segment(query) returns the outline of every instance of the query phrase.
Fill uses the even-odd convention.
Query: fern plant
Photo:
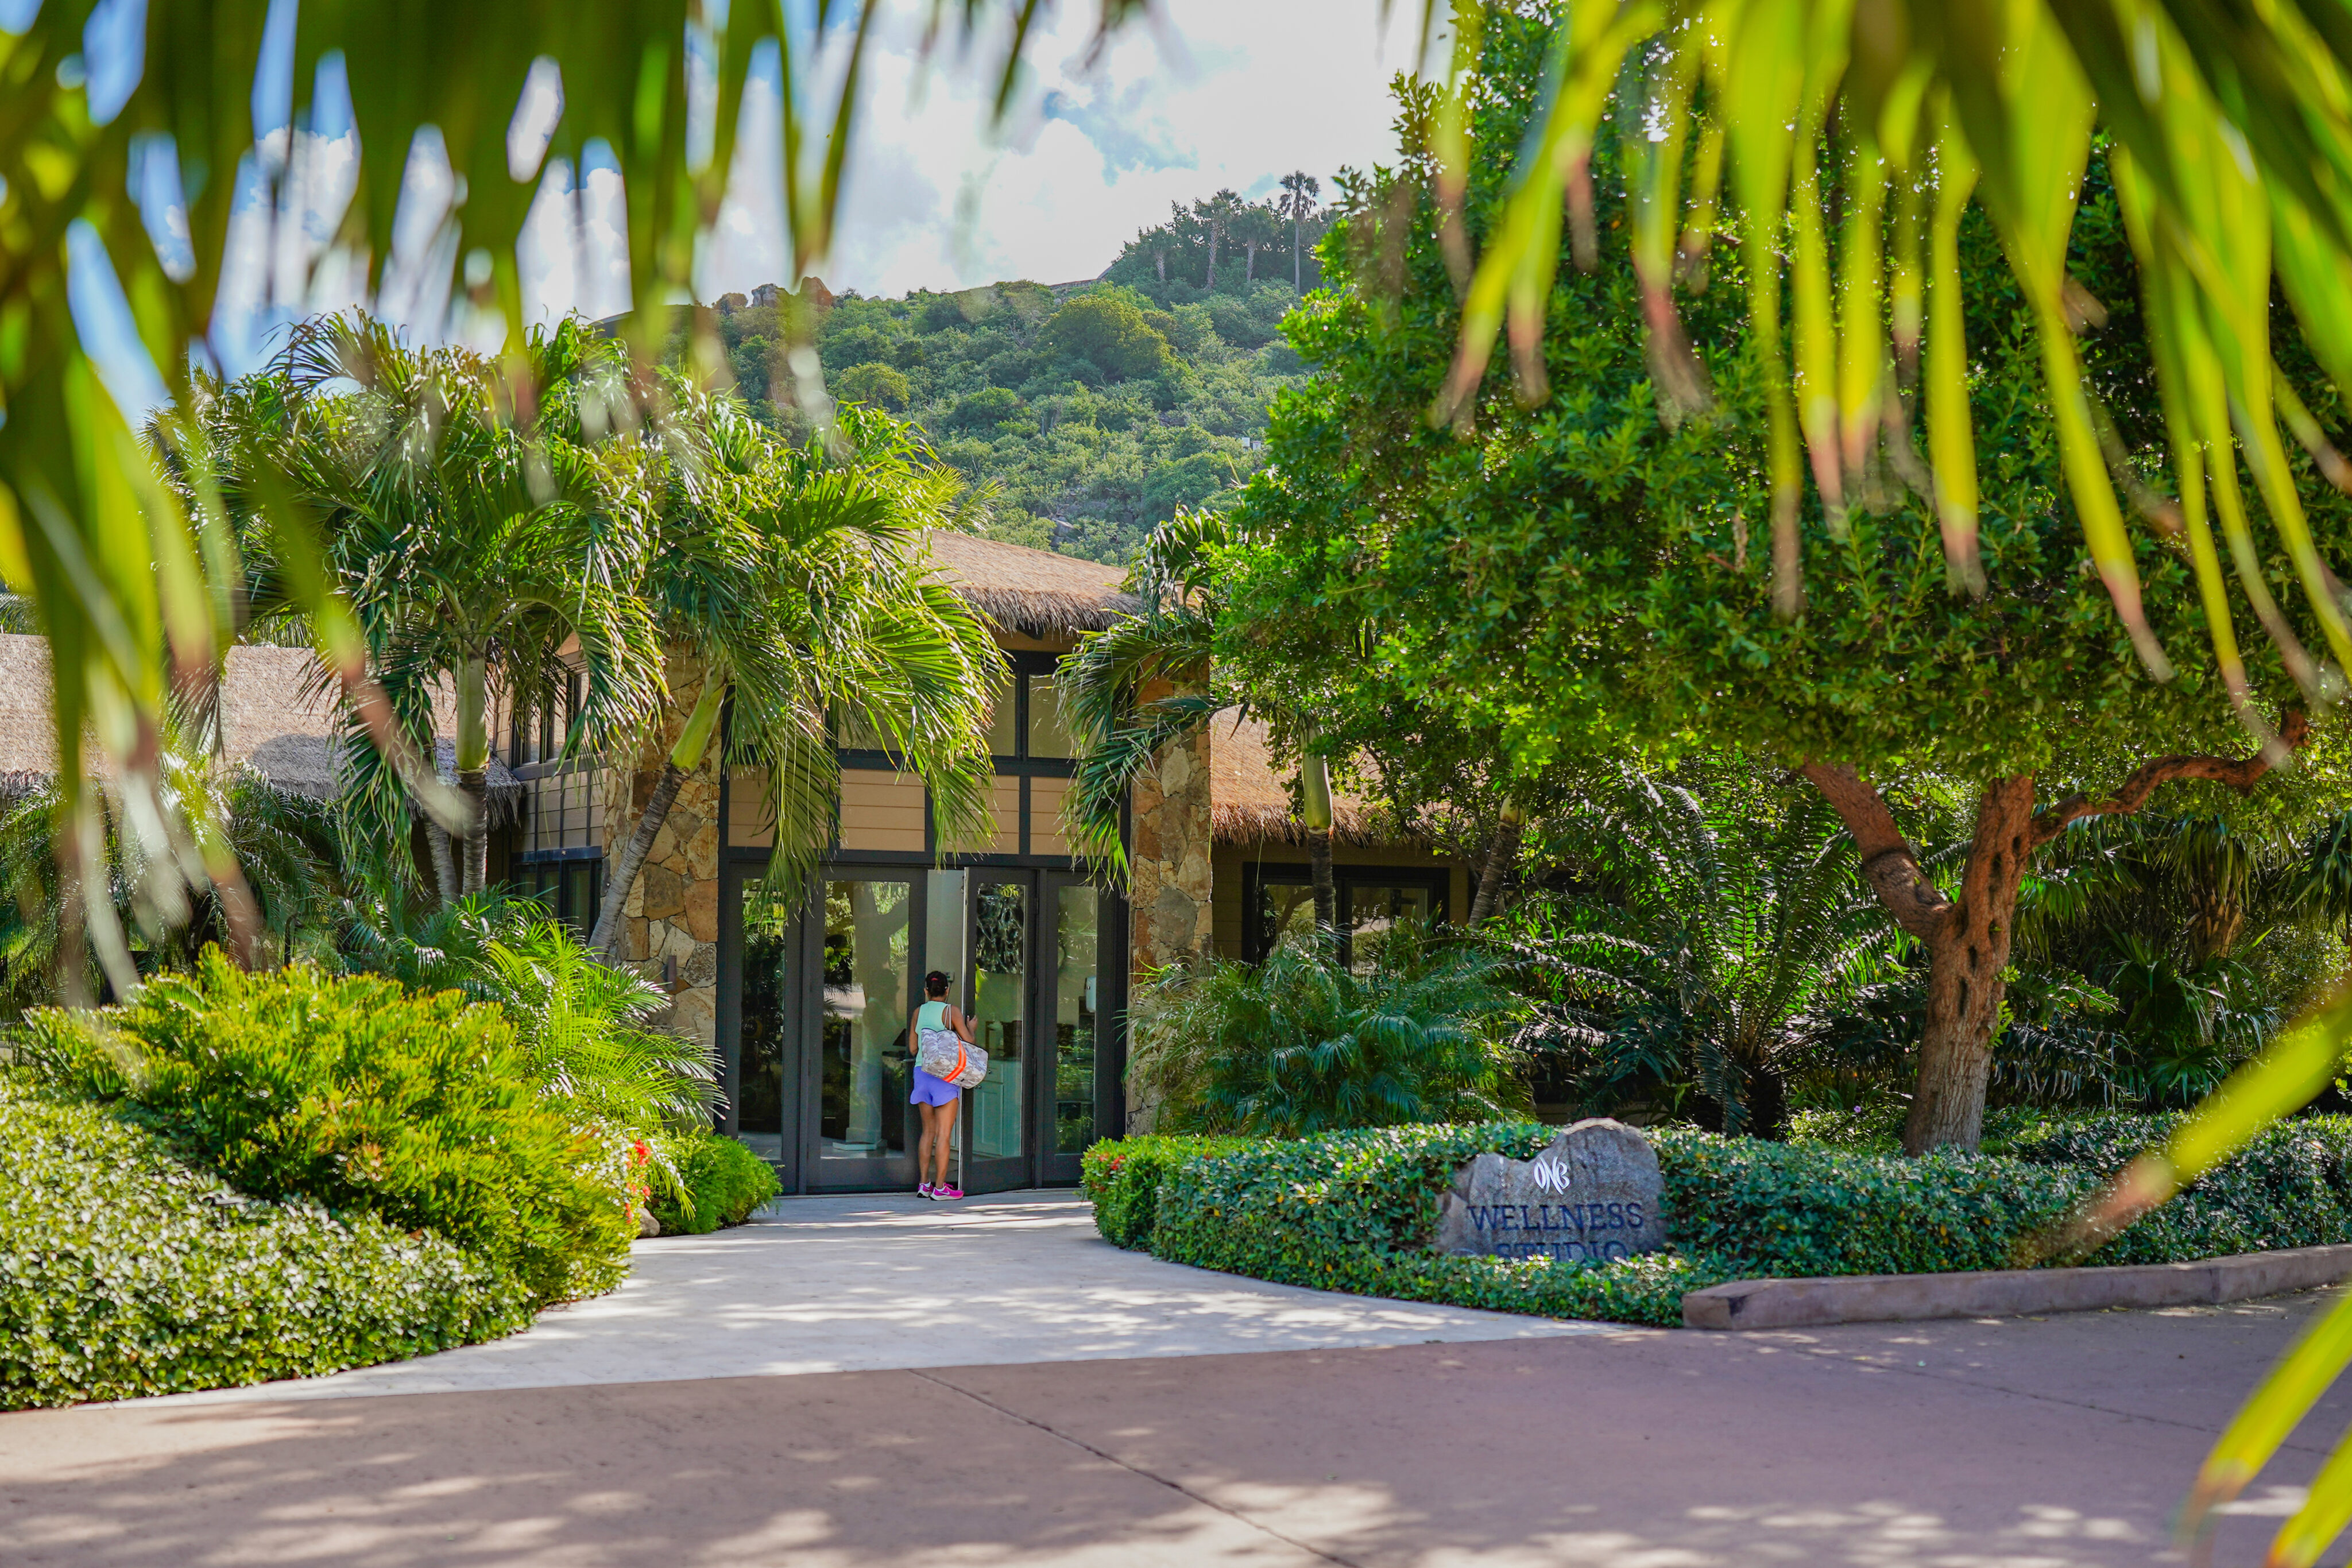
[[[1408,927],[1358,945],[1358,969],[1341,962],[1332,936],[1282,945],[1262,966],[1211,957],[1161,968],[1139,988],[1131,1005],[1135,1074],[1148,1101],[1159,1106],[1160,1130],[1295,1137],[1346,1128],[1493,1119],[1525,1105],[1511,1043],[1524,1006],[1504,983],[1506,960],[1475,946],[1444,942]]]
[[[1724,1131],[1777,1137],[1786,1124],[1789,1077],[1834,1035],[1833,1019],[1863,1001],[1887,970],[1895,936],[1869,904],[1854,871],[1853,842],[1826,804],[1756,769],[1692,763],[1665,777],[1597,774],[1588,796],[1553,826],[1555,842],[1566,844],[1564,885],[1510,912],[1494,938],[1542,1003],[1522,1042],[1564,1067],[1573,1095],[1592,1112],[1643,1099],[1675,1103],[1694,1092],[1718,1106]]]

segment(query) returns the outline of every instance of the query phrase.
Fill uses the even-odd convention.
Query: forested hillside
[[[916,292],[897,299],[828,295],[814,286],[770,306],[730,295],[719,302],[719,331],[739,388],[772,418],[796,422],[780,361],[781,309],[814,308],[819,355],[831,393],[909,413],[924,425],[941,455],[974,480],[997,486],[992,532],[1015,541],[1112,562],[1124,561],[1149,530],[1181,506],[1213,504],[1255,471],[1269,398],[1303,369],[1276,327],[1297,299],[1293,269],[1310,290],[1320,278],[1310,249],[1320,234],[1311,178],[1276,202],[1253,206],[1223,191],[1138,235],[1100,280],[1050,287],[1023,280],[954,293]]]

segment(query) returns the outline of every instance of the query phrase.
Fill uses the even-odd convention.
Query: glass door
[[[1053,1090],[1043,1106],[1041,1179],[1047,1182],[1076,1181],[1079,1176],[1079,1158],[1101,1124],[1099,1096],[1104,1086],[1097,1072],[1103,999],[1100,977],[1102,898],[1096,888],[1075,876],[1048,873],[1044,879],[1045,960],[1043,968],[1044,1047],[1051,1061],[1043,1071]]]
[[[859,874],[835,870],[824,880],[817,958],[821,992],[816,1009],[815,1071],[803,1073],[801,1114],[810,1153],[808,1185],[811,1188],[886,1188],[913,1185],[915,1133],[908,1096],[911,1081],[908,1030],[919,977],[913,969],[912,938],[916,928],[917,873]]]
[[[965,1093],[961,1133],[964,1146],[966,1190],[1002,1190],[1032,1185],[1030,1110],[1034,1006],[1031,957],[1035,873],[974,872],[970,876],[969,938],[970,975],[960,985],[977,1044],[990,1055],[988,1078]]]

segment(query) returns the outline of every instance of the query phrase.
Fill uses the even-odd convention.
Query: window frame
[[[1429,891],[1434,923],[1452,924],[1451,894],[1453,868],[1444,865],[1402,866],[1335,862],[1332,868],[1336,912],[1343,914],[1349,907],[1350,888],[1361,885],[1423,888]],[[1251,859],[1244,861],[1242,953],[1245,963],[1262,963],[1270,952],[1261,900],[1268,886],[1308,886],[1313,880],[1310,862]],[[1352,962],[1352,930],[1341,931],[1340,956],[1343,966]]]

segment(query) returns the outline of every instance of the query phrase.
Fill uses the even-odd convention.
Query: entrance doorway
[[[776,1166],[787,1192],[911,1189],[919,1114],[907,1103],[911,1082],[909,1025],[928,970],[943,969],[992,1065],[986,1081],[964,1093],[957,1136],[967,1192],[1076,1182],[1084,1147],[1116,1127],[1118,1086],[1108,1034],[1124,988],[1115,984],[1123,945],[1105,941],[1114,901],[1071,872],[1026,868],[832,864],[814,875],[805,900],[787,908],[763,887],[760,862],[726,865],[722,878],[719,1023],[730,1107],[727,1129]]]

